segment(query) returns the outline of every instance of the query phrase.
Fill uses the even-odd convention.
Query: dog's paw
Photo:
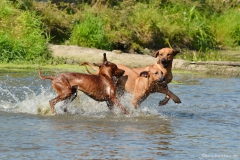
[[[179,97],[177,97],[172,100],[176,103],[181,103],[181,101]]]
[[[166,96],[164,100],[163,98],[163,100],[159,102],[159,106],[166,105],[170,99],[171,98],[166,98]]]
[[[127,115],[130,116],[130,112],[126,111],[123,113]]]

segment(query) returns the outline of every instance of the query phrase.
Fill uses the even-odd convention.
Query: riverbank
[[[106,53],[108,60],[117,64],[122,64],[130,67],[131,68],[135,67],[139,67],[153,64],[156,60],[154,57],[147,55],[132,54],[126,53],[122,53],[119,51],[109,51],[91,48],[80,47],[78,46],[56,45],[50,45],[49,48],[51,51],[53,56],[57,58],[65,58],[65,64],[55,64],[55,63],[47,65],[41,65],[41,69],[56,72],[68,71],[70,72],[74,71],[79,72],[85,72],[85,68],[78,65],[80,63],[84,61],[93,62],[101,62],[103,57],[103,53]],[[195,73],[216,75],[235,76],[240,76],[240,62],[234,61],[209,61],[193,62],[180,59],[174,59],[173,64],[173,72],[182,72],[182,73],[186,72]],[[39,64],[32,65],[14,64],[0,64],[0,70],[5,72],[10,71],[36,71]]]
[[[102,54],[106,52],[108,60],[113,62],[117,64],[122,64],[131,67],[139,67],[153,64],[157,59],[148,55],[142,55],[136,54],[122,53],[118,51],[107,51],[98,49],[81,47],[77,46],[55,45],[49,45],[50,49],[54,57],[59,57],[66,58],[66,64],[74,64],[85,61],[92,62],[102,62]],[[174,59],[173,64],[173,71],[183,71],[196,72],[200,72],[204,74],[221,75],[236,76],[240,76],[240,62],[224,61],[212,61],[196,62],[192,62],[180,59]]]

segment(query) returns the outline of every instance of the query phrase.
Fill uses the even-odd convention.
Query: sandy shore
[[[72,64],[81,62],[85,61],[92,62],[101,62],[103,53],[106,53],[108,60],[117,64],[121,64],[126,65],[130,67],[137,67],[149,65],[153,64],[157,59],[148,55],[144,55],[124,53],[119,53],[119,51],[108,51],[97,49],[81,47],[77,46],[57,45],[49,45],[50,49],[54,57],[62,57],[67,59],[66,62]],[[221,75],[236,76],[240,76],[240,62],[218,61],[193,62],[183,60],[179,59],[174,59],[173,64],[173,70],[181,70],[193,72],[198,71],[196,72],[201,72],[207,74]]]

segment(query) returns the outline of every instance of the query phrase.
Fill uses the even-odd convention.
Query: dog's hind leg
[[[54,105],[55,107],[55,104],[63,100],[62,99],[60,96],[58,96],[53,99],[49,101],[52,113],[55,114],[56,114],[56,111]]]
[[[56,114],[55,107],[54,107],[58,102],[68,99],[70,96],[71,98],[72,92],[72,90],[67,88],[64,88],[64,90],[60,90],[62,89],[55,87],[57,86],[59,86],[55,84],[54,87],[53,87],[58,94],[59,95],[55,98],[49,101],[51,108],[53,114]]]
[[[64,107],[60,108],[65,112],[67,112],[68,111],[67,106],[67,105],[73,101],[77,96],[77,86],[73,86],[72,88],[72,92],[70,96],[64,101],[64,106],[63,104]]]
[[[111,111],[113,109],[114,103],[111,101],[106,101],[108,107]]]

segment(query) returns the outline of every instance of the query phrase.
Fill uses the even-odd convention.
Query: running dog
[[[163,73],[164,78],[165,76],[165,84],[163,83],[156,83],[155,89],[152,91],[155,92],[163,93],[165,92],[161,89],[164,88],[168,88],[167,84],[171,82],[173,77],[172,70],[172,63],[174,58],[180,51],[169,48],[162,48],[153,54],[153,58],[154,57],[159,59],[152,65],[147,66],[138,68],[133,68],[133,70],[139,74],[143,71],[150,71],[153,69],[160,69]],[[165,99],[159,102],[159,105],[163,105],[167,104],[170,98],[167,94],[165,98]],[[180,98],[179,101],[176,103],[181,103]]]
[[[73,101],[77,96],[77,90],[80,90],[93,99],[97,101],[106,101],[107,105],[110,109],[112,109],[114,105],[118,106],[124,113],[128,115],[130,114],[120,103],[116,96],[115,97],[116,92],[116,88],[114,84],[113,78],[114,76],[119,77],[123,75],[125,71],[121,69],[118,68],[116,64],[107,61],[106,55],[104,52],[103,57],[103,62],[101,66],[100,65],[99,73],[96,75],[91,75],[80,73],[63,73],[57,76],[42,76],[40,66],[38,69],[39,77],[42,79],[50,79],[52,82],[52,86],[55,91],[58,95],[57,97],[49,101],[51,108],[52,114],[56,114],[55,108],[55,104],[59,102],[65,100],[69,99],[67,100]]]
[[[164,78],[163,73],[160,69],[156,68],[152,68],[151,70],[147,71],[143,71],[139,74],[128,67],[123,65],[117,65],[117,67],[125,71],[124,75],[120,77],[115,77],[117,78],[116,85],[119,97],[120,96],[125,92],[123,91],[133,94],[132,103],[134,105],[135,109],[138,109],[140,105],[150,94],[150,93],[154,93],[157,89],[161,89],[161,93],[163,93],[167,95],[171,98],[172,98],[175,103],[179,103],[181,102],[179,98],[169,90],[161,85],[158,84],[165,83],[165,76]],[[94,63],[94,64],[88,62],[84,62],[79,65],[88,65],[95,70],[98,71],[98,68],[95,66],[100,66],[100,64],[98,64]],[[91,73],[87,68],[86,66],[85,66],[88,73],[91,74]]]

